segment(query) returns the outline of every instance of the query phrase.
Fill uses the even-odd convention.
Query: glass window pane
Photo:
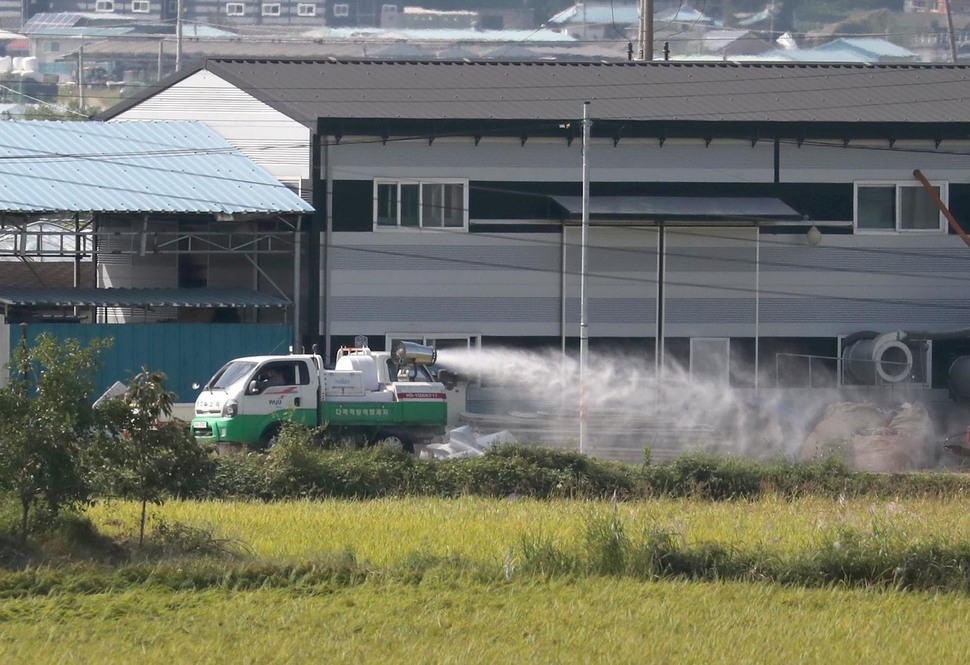
[[[443,196],[444,186],[440,184],[424,184],[422,187],[422,227],[441,227],[443,218]]]
[[[460,228],[464,226],[464,206],[463,185],[459,184],[449,184],[443,186],[443,207],[442,211],[443,219],[443,225],[447,227],[456,227]]]
[[[397,184],[378,184],[377,191],[377,224],[383,226],[397,226]]]
[[[923,187],[905,186],[900,188],[900,228],[912,230],[936,230],[941,228],[941,212],[931,197]],[[940,187],[934,187],[936,194],[940,196]]]
[[[401,192],[401,226],[415,227],[419,226],[419,186],[416,184],[403,184],[400,186]]]
[[[857,226],[861,229],[885,229],[892,230],[896,229],[895,220],[895,186],[890,185],[886,186],[859,186],[857,192]]]

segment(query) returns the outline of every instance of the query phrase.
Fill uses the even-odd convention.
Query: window
[[[467,214],[466,187],[463,182],[397,182],[375,181],[375,227],[380,228],[465,228],[467,224]]]
[[[312,17],[316,15],[316,4],[307,4],[301,3],[297,5],[297,15],[303,17]]]
[[[273,361],[261,367],[259,371],[254,377],[259,392],[268,387],[279,386],[308,385],[310,383],[308,369],[306,363],[301,361]]]
[[[131,9],[132,13],[148,13],[150,10],[150,4],[148,0],[132,0]]]
[[[342,4],[334,4],[333,7],[333,13],[332,11],[334,17],[349,17],[349,4],[340,3]]]
[[[944,219],[940,210],[932,198],[920,184],[873,183],[859,183],[856,185],[855,212],[856,228],[861,231],[941,231],[945,230]],[[937,195],[946,203],[948,190],[946,183],[934,183],[933,187]]]
[[[397,5],[391,4],[382,4],[382,14],[396,14],[398,9]]]
[[[229,16],[243,16],[245,13],[245,5],[242,3],[226,3],[226,14]]]
[[[59,42],[55,41],[51,41],[49,42],[44,42],[42,50],[47,53],[56,53],[60,52],[60,46]]]
[[[281,12],[281,5],[278,3],[263,3],[262,6],[262,16],[280,16]]]
[[[95,6],[95,12],[114,12],[114,4],[113,0],[97,0]]]

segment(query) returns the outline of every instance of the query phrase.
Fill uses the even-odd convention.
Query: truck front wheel
[[[265,428],[259,438],[258,447],[261,450],[266,450],[272,445],[282,429],[280,423],[273,423]]]

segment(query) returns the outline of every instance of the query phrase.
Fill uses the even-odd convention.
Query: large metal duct
[[[865,339],[857,339],[844,347],[842,353],[843,369],[853,379],[860,384],[873,385],[880,379],[886,383],[900,383],[910,378],[913,368],[913,359],[912,350],[901,340],[906,338],[908,334],[901,332],[892,332]]]
[[[953,398],[960,402],[970,402],[970,356],[963,355],[956,358],[951,364],[948,371],[948,384]]]

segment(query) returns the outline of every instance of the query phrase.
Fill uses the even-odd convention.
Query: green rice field
[[[849,527],[867,532],[882,532],[896,539],[911,541],[931,537],[970,540],[970,508],[964,498],[887,501],[856,499],[837,501],[811,497],[795,500],[769,497],[753,501],[712,502],[688,499],[660,499],[632,502],[515,499],[508,500],[467,497],[460,499],[414,498],[361,501],[331,500],[268,503],[232,502],[170,502],[151,510],[155,518],[211,527],[219,534],[246,542],[258,557],[279,560],[303,560],[350,549],[359,559],[384,567],[415,551],[442,556],[459,555],[485,562],[501,563],[524,536],[546,539],[565,547],[581,541],[590,518],[616,515],[630,533],[658,528],[674,532],[690,543],[714,541],[734,546],[763,547],[782,553],[805,549],[840,528]],[[99,503],[87,512],[103,532],[116,533],[135,528],[138,506],[130,503]]]
[[[59,587],[0,599],[0,663],[367,663],[384,661],[411,663],[964,663],[970,650],[970,594],[828,584],[812,587],[755,581],[694,581],[593,574],[546,576],[515,573],[525,540],[542,540],[568,551],[589,542],[589,525],[617,519],[628,535],[660,528],[689,544],[718,543],[726,548],[770,552],[780,557],[831,545],[833,535],[848,528],[886,544],[970,541],[970,516],[959,498],[888,501],[765,498],[757,501],[712,502],[664,499],[625,503],[568,501],[465,499],[412,498],[373,501],[239,502],[171,502],[151,509],[153,520],[198,526],[247,545],[248,556],[263,562],[318,562],[343,551],[375,573],[350,583],[277,584],[243,590],[217,586],[182,591],[147,582],[69,591]],[[139,506],[116,502],[93,505],[87,514],[102,531],[120,536],[134,531]],[[432,566],[411,580],[381,571],[400,569],[417,554],[466,562],[459,566]]]

